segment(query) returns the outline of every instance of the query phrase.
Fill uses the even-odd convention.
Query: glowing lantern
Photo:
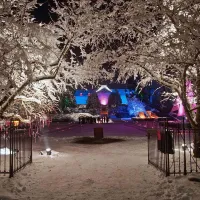
[[[102,105],[107,105],[107,103],[106,99],[102,99],[101,102]]]
[[[19,126],[19,120],[15,120],[14,119],[13,124],[15,127],[18,126]]]

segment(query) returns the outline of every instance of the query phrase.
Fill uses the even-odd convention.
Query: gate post
[[[168,152],[169,148],[168,144],[169,146],[169,140],[168,142],[169,138],[167,134],[169,134],[168,131],[169,133],[168,126],[168,120],[166,117],[165,130],[165,139],[164,144],[165,142],[165,150],[164,155],[165,155],[166,173],[165,172],[166,176],[169,176],[170,174],[169,159],[169,150]]]
[[[14,173],[13,168],[13,149],[14,151],[13,146],[13,130],[12,121],[10,121],[10,125],[8,133],[10,137],[10,156],[9,154],[10,160],[10,169],[9,172],[10,170],[9,174],[11,174],[9,176],[10,178],[13,177]]]
[[[186,166],[186,148],[184,148],[184,175],[188,174],[187,173]],[[183,118],[183,136],[184,146],[185,144],[185,130],[184,119],[184,115]]]
[[[149,153],[150,149],[149,151],[150,147],[150,143],[149,145],[150,139],[150,131],[147,130],[147,134],[148,144],[148,165],[149,163],[149,159],[150,155],[149,157]]]
[[[148,130],[147,131],[147,143],[148,147],[147,145],[148,151],[148,165],[149,163],[149,146],[150,134]]]
[[[33,134],[32,129],[32,127],[30,123],[30,128],[29,126],[30,130],[31,138],[31,150],[30,161],[32,164],[32,156],[33,158],[32,153],[32,146],[33,136],[32,132]],[[33,122],[29,122],[31,123]]]

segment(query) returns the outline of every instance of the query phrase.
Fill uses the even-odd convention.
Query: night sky
[[[52,8],[56,7],[55,6],[55,3],[53,3],[53,0],[38,0],[35,8],[30,11],[31,15],[35,18],[35,22],[41,23],[40,22],[48,24],[49,23],[53,20],[54,21],[56,21],[57,20],[59,16],[54,12],[53,13]]]

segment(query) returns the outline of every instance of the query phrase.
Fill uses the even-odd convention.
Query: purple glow
[[[99,102],[103,105],[107,105],[108,101],[105,99],[103,99]]]
[[[185,116],[185,111],[183,105],[182,106],[182,102],[183,101],[179,100],[180,104],[179,102],[179,108],[177,116]]]
[[[177,116],[185,116],[185,112],[184,107],[180,98],[178,96],[171,111],[173,114],[173,112],[178,110]],[[191,81],[187,81],[186,85],[187,91],[187,97],[192,108],[195,108],[196,107],[196,103],[194,101],[194,94],[192,90],[192,86]]]
[[[108,104],[108,100],[110,93],[111,92],[98,92],[98,97],[101,104],[102,105],[107,105]]]
[[[196,103],[194,101],[194,93],[192,89],[192,86],[191,81],[187,81],[187,86],[186,84],[187,88],[187,96],[189,100],[190,105],[191,103],[192,108],[195,108],[196,107]]]

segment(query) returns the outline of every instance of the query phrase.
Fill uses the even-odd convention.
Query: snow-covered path
[[[56,123],[51,124],[50,128],[45,130],[45,133],[49,135],[47,136],[54,137],[64,137],[83,136],[93,136],[93,131],[95,127],[103,127],[105,137],[110,136],[120,136],[141,137],[145,137],[146,133],[144,130],[137,127],[130,123],[120,122],[122,123],[94,124],[68,124],[64,122]]]

